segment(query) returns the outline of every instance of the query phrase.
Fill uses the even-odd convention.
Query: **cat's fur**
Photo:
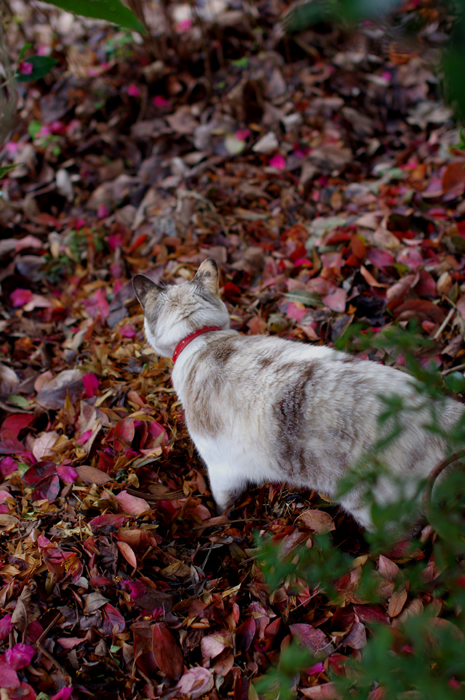
[[[214,260],[205,260],[193,280],[176,286],[161,287],[142,275],[134,277],[134,289],[144,310],[146,338],[158,354],[171,357],[178,343],[191,333],[205,326],[219,325],[223,330],[200,335],[182,350],[174,367],[172,377],[173,385],[182,403],[190,436],[207,466],[213,496],[220,512],[229,507],[248,484],[260,484],[267,481],[282,482],[319,491],[334,499],[341,479],[363,454],[370,451],[379,436],[378,416],[385,408],[378,396],[396,394],[418,404],[419,399],[409,376],[392,368],[355,358],[329,348],[267,336],[244,336],[230,329],[229,314],[218,294],[218,271]],[[423,428],[430,418],[428,411],[408,413],[401,436],[385,450],[384,456],[389,472],[378,481],[373,493],[377,503],[386,504],[399,499],[399,477],[410,495],[445,454],[445,443]],[[341,499],[341,505],[364,527],[372,527],[371,513],[359,487]],[[441,407],[441,423],[447,431],[462,414],[462,405],[448,398]]]

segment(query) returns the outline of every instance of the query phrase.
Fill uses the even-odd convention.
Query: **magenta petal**
[[[12,631],[13,627],[11,614],[6,614],[0,621],[0,641],[3,641],[9,634]]]
[[[277,154],[271,158],[269,162],[270,167],[272,167],[281,170],[285,169],[286,165],[286,161],[284,157],[279,154]]]
[[[133,338],[136,334],[135,330],[132,326],[128,325],[124,325],[120,330],[119,332],[122,337]]]
[[[7,649],[5,653],[5,660],[14,670],[19,670],[29,665],[36,652],[33,647],[27,644],[22,643],[18,643],[11,649]]]
[[[78,477],[77,471],[72,467],[68,465],[57,465],[56,471],[61,480],[65,483],[69,484],[75,482]]]
[[[0,688],[20,687],[20,682],[18,676],[15,670],[8,664],[2,659],[0,659]]]
[[[67,700],[69,699],[71,695],[73,690],[72,687],[64,687],[57,693],[50,697],[50,700]]]
[[[91,398],[97,394],[99,386],[99,381],[95,374],[90,373],[83,376],[82,379],[85,388],[86,398]]]
[[[10,297],[13,307],[20,307],[25,305],[33,299],[33,295],[31,291],[27,289],[18,288],[11,293]]]
[[[15,460],[10,456],[8,456],[0,461],[0,472],[3,478],[7,476],[17,470],[17,465]]]

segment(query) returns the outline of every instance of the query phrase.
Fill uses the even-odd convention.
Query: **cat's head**
[[[144,325],[147,340],[158,354],[165,357],[171,357],[176,345],[188,335],[206,326],[218,326],[225,330],[230,326],[228,311],[218,295],[219,288],[218,269],[214,260],[208,259],[202,263],[193,279],[180,285],[164,286],[157,284],[144,275],[138,274],[133,279],[133,284],[136,295],[143,309],[145,318]]]

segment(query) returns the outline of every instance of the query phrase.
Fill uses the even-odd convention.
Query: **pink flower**
[[[128,94],[132,97],[139,97],[141,93],[141,89],[137,86],[133,84],[130,84],[127,89]]]
[[[91,398],[97,394],[99,386],[99,381],[95,374],[90,373],[83,376],[82,380],[84,384],[86,398]]]
[[[132,326],[128,325],[124,325],[120,330],[119,332],[122,337],[133,338],[136,334],[135,330]]]
[[[16,670],[19,670],[29,665],[36,652],[32,646],[22,643],[18,643],[11,649],[7,649],[5,653],[5,660],[10,666]]]
[[[192,26],[192,20],[188,19],[177,22],[176,29],[178,33],[182,33],[186,32],[190,30]]]
[[[164,97],[160,95],[157,95],[153,97],[152,101],[155,107],[162,108],[170,107],[171,105],[170,101],[168,100]]]
[[[99,219],[103,219],[110,215],[110,211],[105,204],[100,204],[97,211],[97,216]]]
[[[25,305],[31,301],[33,297],[33,295],[31,291],[27,289],[18,288],[11,293],[10,297],[13,307],[20,307]]]
[[[20,61],[18,64],[18,73],[22,74],[23,75],[31,75],[33,71],[33,64],[29,62],[25,61]]]
[[[51,134],[52,132],[51,128],[47,125],[43,125],[38,133],[38,136],[45,137]]]
[[[286,161],[284,157],[280,154],[276,154],[271,158],[269,162],[269,166],[277,169],[281,170],[285,169],[286,165]]]
[[[17,142],[11,141],[5,145],[6,150],[10,153],[14,153],[18,152],[19,148],[19,146]]]

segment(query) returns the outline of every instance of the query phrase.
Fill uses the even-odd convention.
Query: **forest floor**
[[[434,345],[427,359],[444,371],[464,361],[465,285],[465,161],[451,111],[442,103],[437,73],[417,49],[401,49],[383,29],[367,23],[354,34],[325,26],[296,39],[284,38],[272,6],[260,2],[261,16],[233,7],[200,24],[181,18],[174,28],[178,51],[154,57],[127,32],[53,12],[45,17],[30,10],[21,29],[36,51],[59,59],[51,73],[42,80],[21,84],[17,124],[3,150],[2,164],[19,164],[2,180],[0,259],[1,307],[0,320],[0,577],[1,637],[0,686],[9,698],[32,700],[41,692],[60,698],[171,698],[192,697],[256,699],[253,682],[278,660],[292,636],[317,655],[315,664],[295,678],[295,697],[336,698],[329,673],[343,674],[347,657],[359,657],[374,623],[396,626],[402,618],[434,604],[432,564],[424,550],[413,554],[431,574],[420,593],[394,592],[393,577],[411,562],[403,547],[374,561],[382,586],[382,600],[373,606],[357,596],[357,583],[368,556],[365,538],[350,518],[317,494],[269,484],[246,491],[229,518],[216,516],[205,471],[187,435],[180,404],[170,383],[171,359],[160,359],[145,342],[141,310],[130,282],[136,272],[175,283],[191,278],[202,260],[213,257],[221,270],[221,294],[231,313],[232,327],[245,334],[271,334],[331,346],[356,320],[376,330],[415,318]],[[271,593],[256,562],[255,533],[272,536],[288,552],[301,543],[309,546],[316,531],[332,529],[333,540],[355,560],[351,576],[337,581],[338,597],[331,601],[301,580],[297,590],[287,582]],[[25,42],[16,25],[9,35],[12,53]],[[378,350],[365,356],[392,364],[398,359]],[[205,46],[209,45],[210,65],[204,64]]]

